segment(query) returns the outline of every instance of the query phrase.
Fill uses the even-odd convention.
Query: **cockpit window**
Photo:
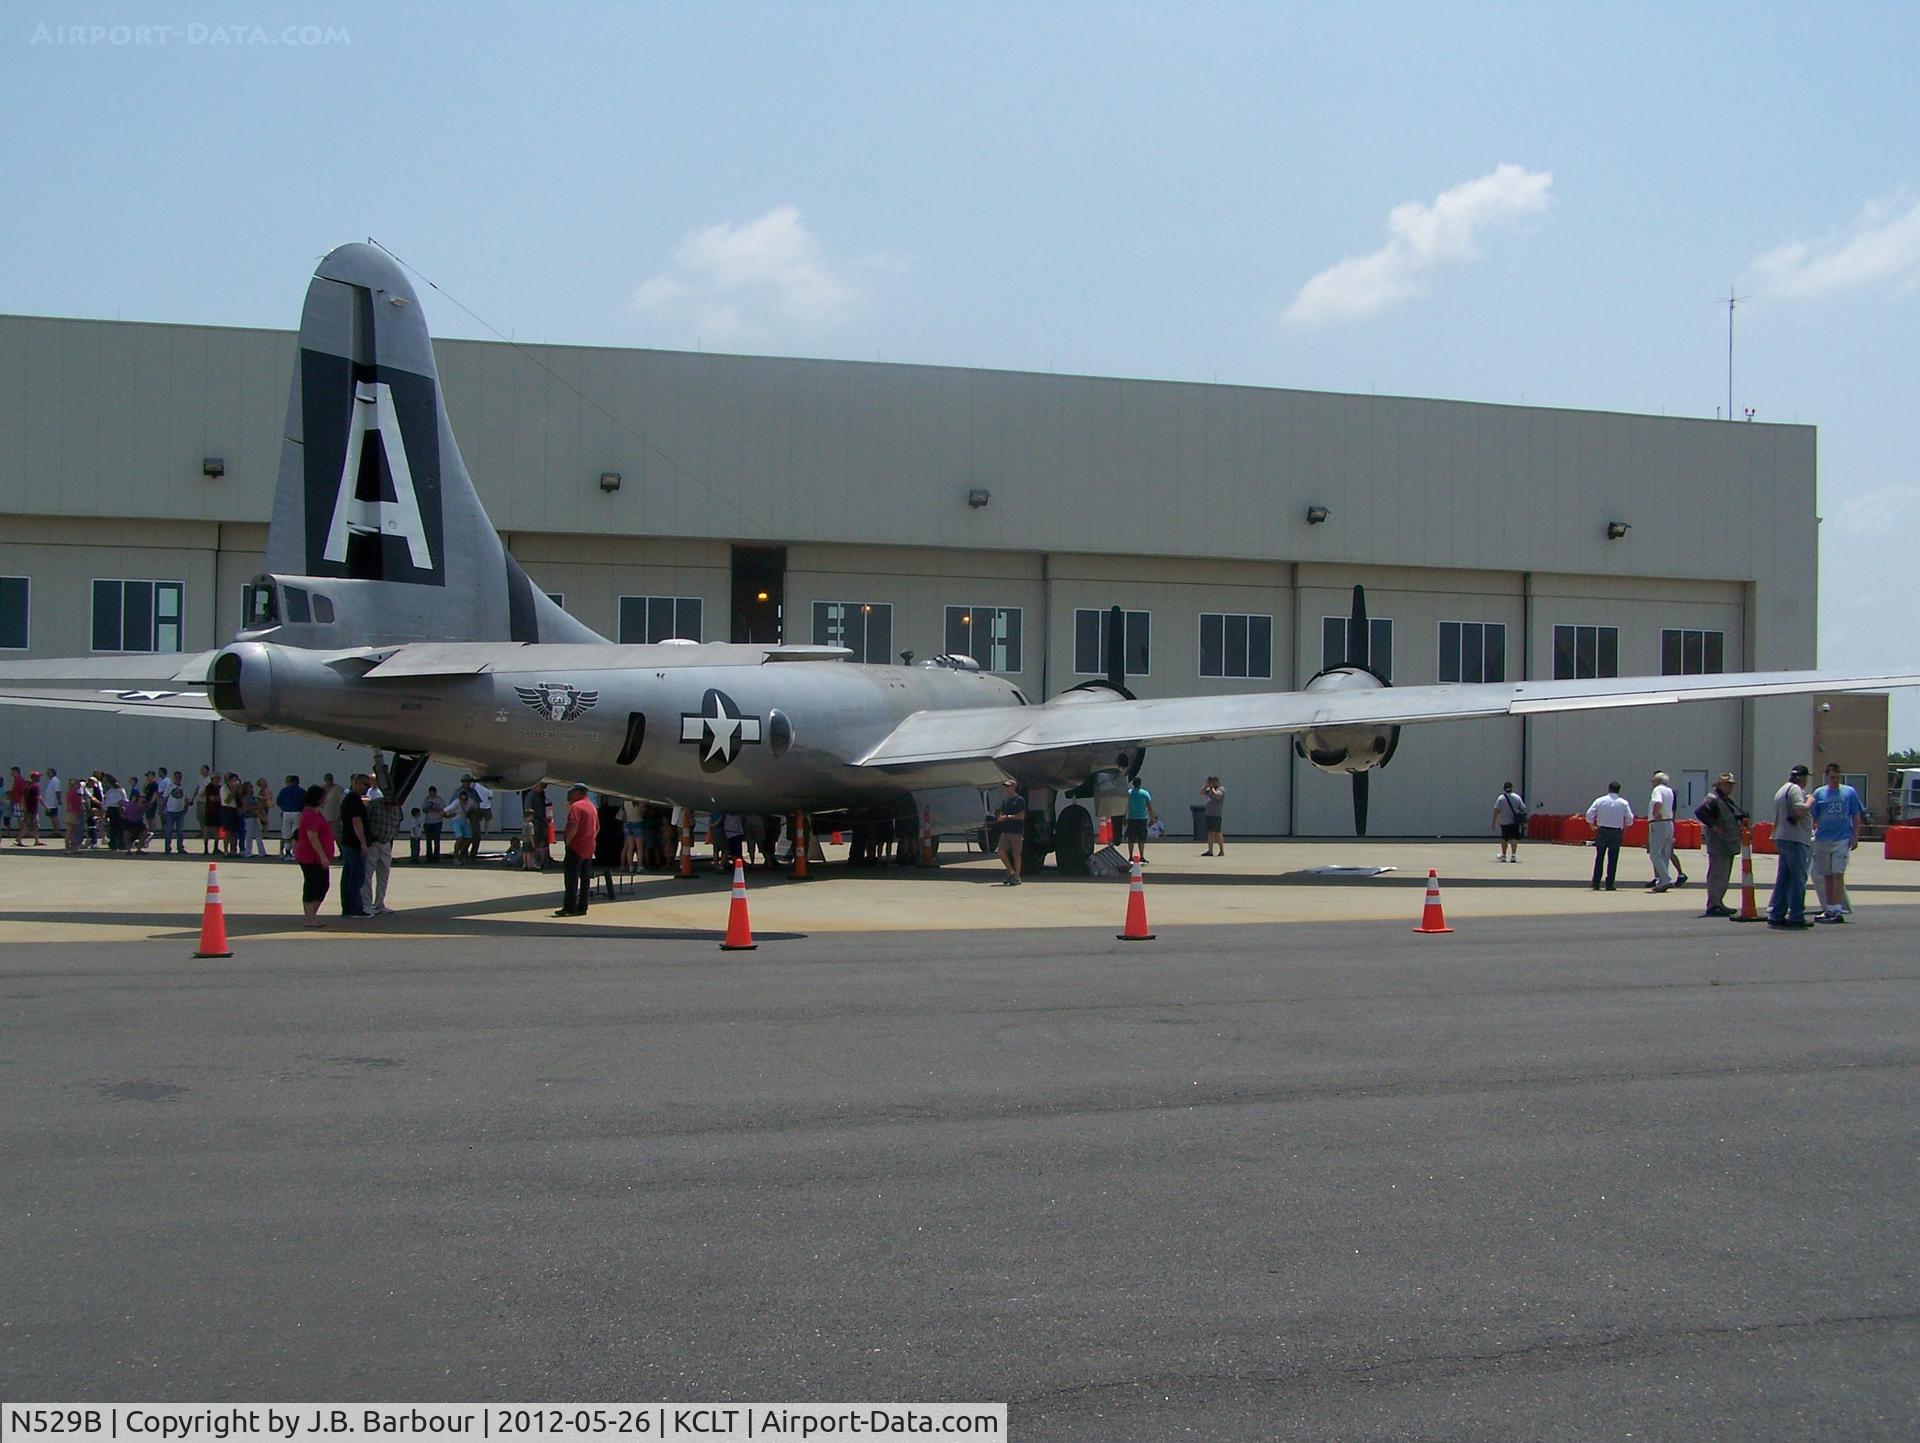
[[[303,589],[292,586],[284,587],[287,621],[297,624],[307,624],[311,619],[308,593]]]
[[[315,593],[312,596],[312,613],[314,622],[320,624],[331,624],[335,619],[335,610],[332,601],[325,594]]]
[[[276,592],[272,583],[252,583],[245,587],[243,629],[254,630],[266,629],[278,625],[279,619]]]

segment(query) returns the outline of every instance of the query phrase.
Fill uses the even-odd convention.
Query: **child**
[[[416,806],[407,816],[407,845],[413,849],[413,861],[420,861],[420,839],[426,828],[426,824],[420,813],[420,809]]]

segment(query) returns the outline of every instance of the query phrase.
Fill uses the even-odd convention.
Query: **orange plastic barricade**
[[[1703,846],[1703,825],[1696,820],[1682,819],[1675,822],[1675,849],[1697,850]]]
[[[1777,855],[1777,851],[1773,843],[1773,822],[1758,822],[1752,826],[1752,849],[1756,854],[1769,855]]]
[[[1884,841],[1884,857],[1890,860],[1911,860],[1920,861],[1920,826],[1897,825],[1887,828]]]
[[[1595,831],[1583,816],[1569,816],[1564,819],[1559,840],[1562,844],[1576,845],[1586,845],[1594,839]]]
[[[1647,818],[1635,818],[1622,832],[1622,847],[1629,849],[1643,849],[1647,847],[1648,841],[1649,824]]]

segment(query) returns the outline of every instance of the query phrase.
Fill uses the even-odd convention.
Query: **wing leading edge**
[[[1877,691],[1920,685],[1920,674],[1842,675],[1803,671],[1399,687],[1364,691],[1294,692],[1083,702],[1071,706],[919,712],[908,717],[858,764],[879,768],[984,760],[1008,760],[1113,744],[1175,744],[1292,733],[1346,725],[1390,725],[1821,692]]]

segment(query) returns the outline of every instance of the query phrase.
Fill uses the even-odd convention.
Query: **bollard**
[[[808,865],[808,853],[810,849],[810,840],[807,815],[803,811],[792,814],[790,834],[793,856],[789,879],[799,881],[810,880]]]

